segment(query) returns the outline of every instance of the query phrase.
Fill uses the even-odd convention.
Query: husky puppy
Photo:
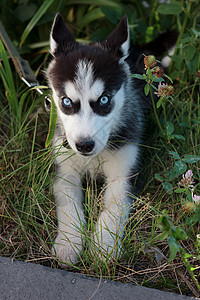
[[[134,180],[137,175],[140,157],[140,146],[143,129],[143,110],[141,96],[138,90],[136,81],[131,77],[131,67],[128,62],[129,50],[129,34],[127,18],[123,18],[114,31],[102,42],[87,44],[78,44],[63,20],[62,16],[58,13],[55,18],[51,32],[50,41],[50,50],[53,57],[47,71],[47,75],[57,109],[58,119],[54,139],[54,145],[58,148],[56,158],[57,170],[56,179],[53,187],[56,205],[58,224],[58,234],[53,249],[53,254],[63,261],[68,262],[75,262],[83,249],[84,243],[82,232],[86,222],[82,204],[84,199],[82,184],[83,175],[88,173],[95,179],[99,174],[104,176],[106,183],[106,187],[104,195],[103,208],[98,217],[95,232],[92,237],[100,257],[118,258],[122,251],[121,242],[133,199],[132,195],[136,194]],[[66,141],[70,149],[66,150]]]

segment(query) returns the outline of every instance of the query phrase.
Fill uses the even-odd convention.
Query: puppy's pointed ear
[[[66,53],[71,49],[77,44],[73,35],[66,25],[65,24],[63,18],[60,13],[57,13],[54,19],[54,20],[50,36],[50,51],[53,56],[57,56],[56,55],[61,52]]]
[[[129,54],[129,46],[130,48],[129,36],[128,19],[125,15],[115,29],[107,38],[103,43],[102,41],[103,46],[105,47],[114,54],[120,57],[122,57],[126,58]]]

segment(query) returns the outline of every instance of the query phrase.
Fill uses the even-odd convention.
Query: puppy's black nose
[[[76,145],[77,150],[83,154],[89,154],[93,149],[95,145],[95,142],[92,140],[81,140],[77,142]]]

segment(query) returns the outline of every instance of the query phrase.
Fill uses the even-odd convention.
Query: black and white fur
[[[93,179],[102,174],[106,181],[106,188],[104,196],[103,210],[98,217],[95,233],[93,239],[101,256],[118,257],[121,252],[121,241],[123,237],[125,225],[130,212],[132,200],[130,196],[135,193],[133,180],[138,170],[140,155],[140,146],[143,129],[143,115],[142,100],[133,78],[129,76],[131,72],[131,67],[127,59],[129,55],[129,34],[127,18],[123,18],[115,30],[102,42],[84,45],[76,42],[72,34],[64,22],[59,12],[55,18],[50,37],[50,51],[54,58],[47,69],[47,75],[57,109],[58,119],[54,140],[54,144],[58,150],[56,161],[57,167],[56,180],[53,187],[56,204],[58,224],[58,233],[52,252],[63,261],[70,262],[75,262],[83,249],[84,243],[81,231],[86,222],[82,204],[84,199],[82,187],[82,178],[84,174],[89,172]],[[64,141],[68,143],[70,149],[66,149]]]

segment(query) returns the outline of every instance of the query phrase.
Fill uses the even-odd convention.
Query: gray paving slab
[[[159,290],[136,286],[129,284],[117,283],[106,280],[93,279],[84,275],[73,273],[63,270],[52,269],[44,266],[32,263],[28,263],[17,261],[13,261],[7,258],[0,257],[0,300],[58,300],[68,299],[73,300],[87,300],[91,299],[98,300],[126,299],[139,300],[193,300],[198,298],[187,297],[160,291]]]

